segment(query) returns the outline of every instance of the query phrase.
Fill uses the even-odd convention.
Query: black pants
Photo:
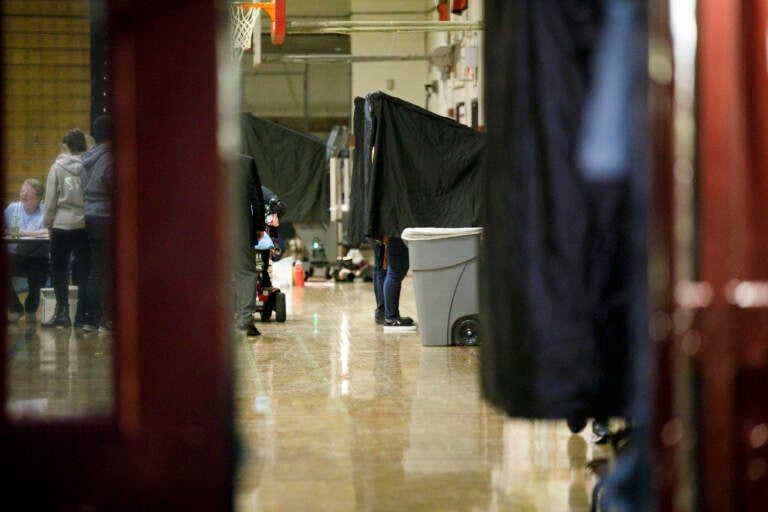
[[[113,281],[111,247],[111,218],[105,217],[86,217],[86,228],[90,250],[90,270],[87,282],[86,305],[86,313],[89,323],[96,325],[113,321],[112,300],[112,285]]]
[[[235,301],[237,320],[237,325],[241,327],[252,325],[253,321],[253,314],[255,311],[256,291],[256,287],[258,276],[255,257],[256,257],[255,251],[251,244],[247,243],[239,246],[236,254],[237,258],[235,263],[234,282],[236,298]]]
[[[269,268],[271,260],[270,250],[266,250],[262,251],[259,251],[259,257],[261,258],[262,264],[260,277],[261,279],[261,290],[269,290],[272,286],[271,279],[269,273]]]
[[[49,261],[47,257],[26,257],[13,254],[8,254],[8,267],[10,271],[8,277],[9,303],[9,309],[14,312],[36,313],[40,300],[40,291],[46,279],[49,266]],[[21,303],[14,289],[11,277],[18,276],[26,277],[28,286],[28,294],[23,305]]]
[[[51,232],[51,278],[56,299],[57,307],[68,310],[70,263],[71,261],[71,280],[78,288],[79,297],[83,296],[90,265],[90,260],[88,238],[85,229],[66,230],[54,228]],[[83,300],[78,300],[77,317],[82,319],[84,309]]]

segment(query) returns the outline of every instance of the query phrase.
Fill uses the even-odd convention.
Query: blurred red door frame
[[[680,162],[672,126],[675,109],[674,84],[654,82],[651,87],[655,170],[654,174],[651,273],[663,284],[652,299],[656,307],[651,320],[670,326],[657,340],[658,386],[656,403],[659,455],[658,480],[661,510],[749,511],[768,510],[768,400],[764,397],[768,384],[768,160],[768,72],[766,56],[767,6],[762,0],[698,0],[698,47],[696,81],[694,178],[690,185],[696,207],[689,211],[682,209],[675,191]],[[669,0],[653,1],[652,18],[652,47],[669,48]],[[690,222],[696,231],[690,254],[680,254],[681,235],[673,229],[677,223]],[[692,279],[683,279],[676,264],[686,257],[694,269]],[[692,324],[684,321],[691,314]]]
[[[115,367],[117,410],[114,421],[59,424],[0,424],[0,501],[21,504],[24,510],[228,510],[231,506],[233,454],[231,387],[227,309],[224,285],[228,282],[225,222],[228,208],[226,179],[218,152],[216,37],[219,1],[211,0],[152,2],[145,0],[110,0],[108,29],[112,70],[116,184],[115,225],[116,315]],[[0,376],[5,384],[5,349],[0,357]]]

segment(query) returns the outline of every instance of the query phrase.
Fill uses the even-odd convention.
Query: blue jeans
[[[377,305],[375,313],[375,317],[384,317],[388,319],[400,318],[399,303],[402,281],[409,269],[409,255],[407,247],[401,239],[393,237],[388,239],[386,245],[378,241],[373,243],[374,255],[373,282]]]

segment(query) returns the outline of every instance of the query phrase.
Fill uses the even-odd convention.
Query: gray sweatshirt
[[[100,143],[82,155],[83,167],[82,183],[85,206],[85,216],[90,217],[110,217],[112,208],[113,184],[111,143]]]
[[[44,219],[44,227],[67,230],[81,229],[85,227],[84,215],[83,196],[81,185],[81,173],[83,168],[80,156],[76,155],[70,155],[62,153],[56,159],[49,171],[46,184]]]

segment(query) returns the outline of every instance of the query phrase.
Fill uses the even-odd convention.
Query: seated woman
[[[24,313],[27,324],[36,323],[36,314],[40,300],[40,291],[46,280],[49,265],[48,244],[12,244],[8,244],[8,258],[9,322],[16,322]],[[44,208],[41,203],[44,193],[44,187],[39,180],[32,178],[24,180],[20,193],[20,201],[11,203],[4,211],[4,235],[10,234],[12,224],[18,225],[18,235],[24,237],[33,237],[47,235],[49,231],[43,227]],[[11,276],[27,277],[28,293],[23,306],[11,282]]]

